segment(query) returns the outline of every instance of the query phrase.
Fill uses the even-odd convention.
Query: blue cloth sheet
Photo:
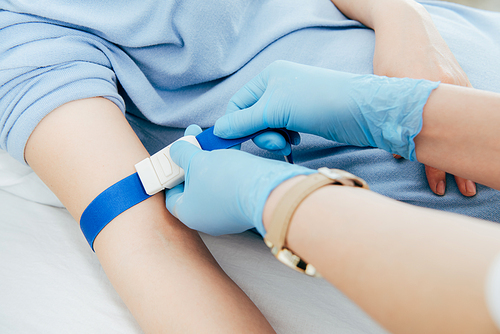
[[[48,1],[0,1],[0,146],[21,162],[27,139],[40,120],[57,106],[72,100],[95,96],[104,96],[116,103],[124,112],[150,152],[154,152],[183,134],[181,129],[194,122],[208,128],[223,114],[230,96],[274,60],[282,59],[315,66],[358,73],[371,73],[374,47],[374,33],[357,22],[348,20],[327,0],[222,0],[215,3],[192,0],[174,1],[130,1],[118,3],[96,1],[56,0]],[[296,162],[314,168],[324,166],[345,169],[365,179],[374,191],[409,203],[461,213],[499,222],[500,192],[478,186],[478,195],[472,198],[462,197],[450,177],[446,196],[438,197],[429,190],[422,164],[395,160],[388,153],[375,149],[357,148],[325,141],[319,138],[304,136],[303,142],[294,152]],[[476,10],[442,2],[424,2],[438,28],[475,87],[500,92],[500,14]],[[243,148],[259,155],[271,156],[249,144]]]

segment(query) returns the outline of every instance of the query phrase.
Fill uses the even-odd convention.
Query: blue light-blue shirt
[[[374,33],[342,15],[329,0],[220,0],[215,2],[194,0],[171,1],[88,1],[66,0],[36,1],[0,1],[0,138],[0,147],[22,162],[26,141],[39,121],[56,107],[73,100],[101,95],[114,102],[123,110],[163,126],[183,128],[194,122],[204,127],[211,126],[224,112],[231,95],[274,60],[283,59],[311,65],[357,73],[371,73],[374,44]],[[431,2],[426,6],[449,45],[477,88],[490,89],[497,78],[498,30],[498,16],[440,2]],[[496,45],[497,49],[492,51],[490,45]],[[481,50],[487,45],[488,53]]]
[[[158,124],[170,127],[184,127],[195,122],[204,127],[211,126],[224,112],[230,96],[271,62],[279,58],[317,66],[359,73],[370,73],[374,44],[373,32],[360,24],[344,17],[329,0],[223,0],[210,2],[195,0],[171,1],[88,1],[66,0],[38,1],[0,1],[0,134],[0,147],[20,161],[24,161],[23,154],[26,141],[39,121],[53,109],[69,101],[88,97],[103,96],[113,101],[122,109]],[[476,28],[471,22],[480,27],[485,15],[447,4],[435,3],[427,8],[435,17],[439,28],[450,31],[450,46],[458,49],[469,35],[479,43],[488,44],[488,27]],[[457,53],[457,58],[474,55]],[[456,31],[461,24],[463,29]]]
[[[195,0],[173,1],[56,1],[0,1],[0,33],[0,142],[1,146],[17,159],[23,161],[24,146],[33,129],[46,114],[63,103],[77,99],[96,96],[106,96],[124,110],[123,91],[126,92],[129,111],[143,116],[155,123],[173,127],[184,127],[194,122],[204,126],[213,125],[215,115],[222,115],[229,96],[257,71],[263,68],[268,59],[261,61],[229,84],[220,85],[224,79],[241,69],[266,47],[294,31],[310,27],[360,27],[358,23],[348,20],[327,0],[250,1],[228,0],[209,2]],[[288,42],[286,48],[295,47]]]

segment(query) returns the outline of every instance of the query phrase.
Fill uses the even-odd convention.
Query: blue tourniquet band
[[[200,145],[203,150],[211,151],[218,149],[225,149],[242,143],[246,141],[254,138],[260,134],[271,131],[277,132],[283,136],[291,144],[291,140],[289,132],[283,129],[267,129],[259,131],[251,135],[245,137],[233,139],[225,139],[218,137],[213,134],[214,127],[211,127],[196,136],[196,138]],[[288,162],[293,163],[292,154],[286,157]]]
[[[138,174],[134,173],[111,186],[98,195],[88,206],[83,213],[80,220],[80,227],[92,250],[94,250],[93,244],[95,239],[102,229],[116,217],[123,212],[145,200],[150,197],[145,191]],[[257,136],[259,134],[270,130],[260,131],[252,135],[241,138],[233,139],[223,139],[213,135],[213,127],[199,134],[196,138],[203,150],[208,150],[225,149],[242,143]],[[276,129],[272,129],[281,134],[290,142],[290,135],[286,130]],[[291,153],[287,158],[290,163],[293,163]]]
[[[145,191],[137,173],[134,173],[111,186],[101,193],[90,203],[83,213],[80,220],[80,227],[93,251],[94,249],[93,244],[96,237],[105,226],[121,213],[150,197]]]

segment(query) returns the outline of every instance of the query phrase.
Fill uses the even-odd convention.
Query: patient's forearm
[[[373,61],[373,74],[392,77],[423,79],[464,86],[471,86],[467,76],[442,37],[425,7],[413,0],[333,0],[346,15],[363,23],[375,30],[375,47]],[[446,186],[446,172],[426,165],[425,169],[430,188],[437,194],[444,195]],[[476,194],[476,187],[472,182],[455,175],[455,181],[461,193],[466,196],[472,196]]]
[[[303,201],[293,216],[287,238],[288,247],[317,268],[320,273],[389,330],[396,333],[496,333],[495,327],[486,306],[485,295],[485,283],[488,269],[493,259],[500,251],[500,229],[497,225],[461,216],[412,206],[392,200],[367,190],[337,186],[326,186],[314,192]],[[304,176],[300,176],[283,183],[273,191],[266,204],[264,215],[264,226],[267,227],[277,202],[286,191]]]
[[[373,64],[374,74],[392,77],[402,77],[419,78],[466,86],[469,85],[468,79],[435,26],[430,15],[422,5],[413,0],[331,0],[335,5],[347,16],[362,23],[375,31],[376,40]]]
[[[375,29],[382,26],[389,25],[389,26],[405,19],[402,17],[406,10],[413,11],[420,6],[420,5],[413,0],[331,0],[335,5],[343,14],[352,19],[360,22],[370,28]]]
[[[417,160],[423,163],[500,190],[500,132],[498,128],[500,124],[500,94],[445,84],[441,84],[430,96],[423,112],[423,126],[421,132],[415,139]]]
[[[107,225],[97,237],[94,244],[97,255],[107,275],[144,330],[148,332],[240,332],[244,331],[263,332],[273,331],[266,320],[248,298],[222,271],[210,254],[196,232],[191,231],[170,215],[165,207],[163,194],[158,194],[124,212]],[[149,155],[117,107],[105,98],[96,98],[71,102],[51,112],[37,127],[28,141],[25,158],[35,171],[63,202],[73,216],[78,222],[84,209],[99,193],[123,178],[135,172],[133,165]]]

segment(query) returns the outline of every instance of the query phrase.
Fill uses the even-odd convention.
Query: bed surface
[[[95,255],[90,249],[76,222],[30,169],[20,164],[5,153],[0,151],[0,297],[0,333],[116,333],[133,334],[142,332],[138,325],[107,279]],[[323,280],[307,277],[284,266],[273,257],[259,236],[251,232],[218,237],[201,236],[227,274],[249,295],[279,333],[386,333],[376,323],[335,288]]]

